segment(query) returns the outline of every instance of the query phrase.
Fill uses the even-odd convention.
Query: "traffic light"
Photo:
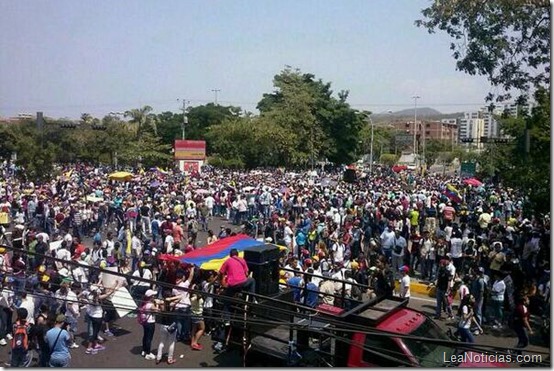
[[[93,124],[92,126],[92,130],[100,130],[102,131],[107,130],[107,127],[103,125],[99,125]]]
[[[473,138],[461,138],[461,142],[464,143],[473,143]]]
[[[63,123],[59,126],[62,128],[69,129],[74,129],[78,126],[74,123]]]
[[[488,143],[488,140],[489,138],[485,136],[481,136],[480,138],[480,142],[483,143]]]

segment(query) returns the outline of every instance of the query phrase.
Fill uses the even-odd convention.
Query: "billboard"
[[[188,140],[175,140],[174,147],[174,160],[205,160],[206,156],[206,141]]]

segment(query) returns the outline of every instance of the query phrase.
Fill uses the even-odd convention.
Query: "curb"
[[[436,292],[435,288],[425,283],[415,282],[411,282],[410,285],[410,293],[413,294],[417,294],[426,295],[430,297],[434,298]],[[395,287],[395,289],[398,293],[400,289],[400,283],[401,282],[397,281]]]

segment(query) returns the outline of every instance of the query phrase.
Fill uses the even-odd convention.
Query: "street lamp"
[[[414,129],[413,136],[413,144],[414,160],[416,160],[417,154],[417,143],[416,139],[417,129],[417,100],[421,97],[416,95],[411,98],[414,99],[414,124],[413,131]]]
[[[370,175],[372,175],[373,165],[373,153],[374,133],[374,124],[371,117],[372,113],[370,113],[369,118],[370,123],[371,127],[371,131],[370,148],[370,167],[369,171]],[[381,114],[387,112],[392,115],[392,110],[385,110],[377,114]]]

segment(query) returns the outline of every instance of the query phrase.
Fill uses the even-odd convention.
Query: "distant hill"
[[[410,108],[399,111],[390,113],[375,114],[372,117],[375,123],[380,122],[394,120],[394,121],[403,120],[411,120],[413,121],[415,110],[414,108]],[[418,119],[438,120],[445,119],[463,117],[463,112],[444,114],[439,111],[432,108],[426,107],[422,107],[417,109],[417,115]]]

